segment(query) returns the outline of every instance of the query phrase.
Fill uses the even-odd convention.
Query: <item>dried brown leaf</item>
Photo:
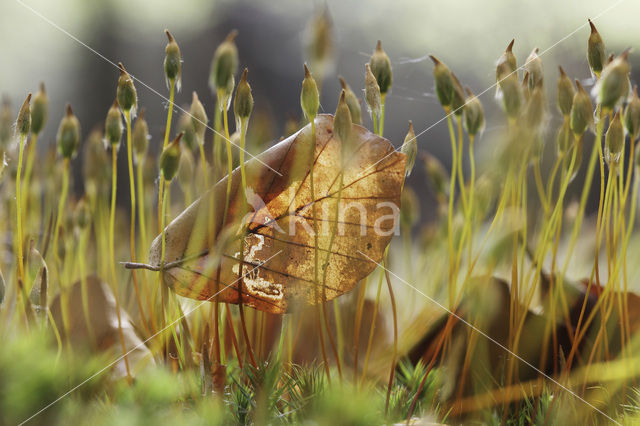
[[[239,168],[232,173],[231,202],[227,222],[222,224],[227,182],[226,176],[166,227],[166,243],[164,280],[178,295],[203,300],[211,299],[220,290],[219,301],[231,303],[243,303],[260,310],[275,313],[291,311],[297,305],[311,305],[335,298],[350,290],[377,266],[373,261],[380,261],[397,225],[401,190],[404,177],[405,155],[396,152],[388,141],[357,125],[353,125],[349,143],[354,151],[344,170],[344,187],[341,195],[343,214],[335,227],[334,219],[341,166],[341,143],[333,135],[333,116],[320,114],[316,119],[316,136],[314,170],[315,201],[311,199],[309,157],[313,145],[310,125],[246,163],[248,214],[244,214],[244,204]],[[322,278],[322,266],[329,257],[326,283],[318,279],[318,287],[314,282],[314,266],[313,207],[315,203],[318,231],[319,274]],[[159,235],[153,243],[150,252],[150,263],[156,267],[161,265],[161,239]],[[244,279],[239,284],[240,232],[244,224],[247,231],[244,241]],[[223,228],[237,229],[229,244],[219,245],[219,240]],[[330,236],[332,228],[339,230],[332,245]],[[220,268],[220,283],[216,280],[218,264]]]

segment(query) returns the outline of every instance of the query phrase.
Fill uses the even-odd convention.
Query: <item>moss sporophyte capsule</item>
[[[587,54],[588,61],[591,71],[598,77],[602,71],[606,61],[605,45],[593,22],[589,19],[589,23],[591,31],[590,35],[588,39]]]
[[[58,150],[62,157],[66,159],[72,158],[76,152],[80,142],[80,125],[77,117],[73,114],[71,106],[67,104],[66,113],[62,120],[61,120],[57,135],[57,140]]]
[[[245,120],[250,116],[253,109],[254,102],[250,86],[247,80],[247,75],[248,71],[245,67],[240,81],[237,87],[234,100],[234,113],[238,122]]]
[[[145,157],[148,147],[149,134],[148,125],[145,119],[145,112],[144,107],[140,112],[139,116],[136,120],[133,130],[132,139],[133,148],[137,158],[139,159]]]
[[[135,114],[137,103],[137,93],[132,78],[121,63],[119,63],[120,74],[118,82],[116,98],[120,107],[124,113],[129,111],[133,114]]]
[[[181,152],[180,141],[183,135],[181,132],[163,151],[160,158],[160,168],[163,178],[167,181],[171,181],[175,176],[179,168]]]
[[[31,130],[32,134],[36,135],[40,133],[45,126],[48,113],[48,99],[45,88],[44,83],[40,83],[40,89],[33,99],[31,116],[32,116]]]
[[[388,56],[382,48],[381,41],[378,41],[375,50],[370,59],[369,65],[374,76],[380,88],[381,95],[385,95],[390,90],[392,82],[392,73],[391,64]]]
[[[381,113],[381,93],[380,88],[372,72],[369,64],[365,64],[365,99],[369,110],[372,117],[378,118]]]
[[[633,95],[626,108],[624,114],[624,121],[625,127],[629,135],[631,140],[636,140],[640,135],[640,99],[637,92],[637,86],[634,86]]]
[[[617,111],[609,126],[609,127],[605,136],[605,158],[610,165],[617,164],[619,163],[622,151],[624,148],[625,135],[619,110]]]
[[[339,79],[342,89],[345,90],[345,99],[350,111],[353,123],[356,124],[362,124],[362,119],[360,102],[355,94],[347,83],[343,78],[339,76]]]
[[[31,113],[30,102],[32,96],[30,92],[27,96],[20,109],[19,112],[15,127],[16,133],[20,135],[25,136],[29,133],[31,125]]]
[[[435,83],[435,90],[440,103],[445,110],[449,110],[452,104],[454,91],[454,81],[451,75],[451,72],[448,67],[434,56],[432,54],[430,57],[434,64],[433,74]]]
[[[118,108],[118,102],[119,101],[115,100],[108,112],[105,122],[105,142],[110,146],[118,150],[123,130],[122,117]]]
[[[214,89],[223,90],[227,90],[232,87],[231,83],[237,71],[239,61],[238,56],[238,51],[234,41],[237,35],[237,31],[233,30],[226,38],[216,49],[212,63],[210,79],[210,86]]]
[[[574,81],[578,89],[574,96],[570,116],[570,123],[571,129],[576,136],[582,136],[593,123],[593,106],[589,96],[578,80]]]
[[[575,89],[571,80],[564,71],[560,65],[559,70],[560,75],[558,79],[557,86],[557,105],[559,110],[565,117],[569,116],[573,102],[573,98],[575,94]]]
[[[305,76],[303,80],[300,98],[301,106],[304,114],[309,121],[313,120],[317,114],[319,106],[319,94],[316,82],[309,70],[307,64],[304,64],[304,68]]]
[[[190,116],[192,124],[193,129],[197,137],[197,142],[201,144],[204,142],[204,138],[207,127],[208,119],[205,109],[198,96],[195,90],[192,95],[192,101],[190,109]]]
[[[403,144],[401,148],[401,152],[407,156],[405,169],[406,177],[410,175],[414,167],[417,154],[417,140],[413,126],[412,121],[409,121],[409,128],[404,140]]]
[[[470,136],[474,136],[483,130],[485,124],[484,111],[480,101],[467,87],[467,92],[468,96],[464,108],[464,121],[465,127]]]
[[[345,99],[345,92],[343,88],[341,92],[334,117],[334,124],[333,122],[334,133],[337,139],[341,142],[342,162],[342,166],[344,167],[353,150],[350,138],[352,123],[351,115]]]
[[[181,68],[182,64],[181,53],[179,47],[171,33],[167,30],[164,31],[168,38],[168,42],[165,48],[165,58],[163,63],[165,75],[167,82],[174,82],[179,88],[181,81]]]
[[[627,49],[610,63],[606,65],[594,89],[597,95],[598,102],[602,105],[603,109],[611,111],[615,109],[618,104],[625,101],[630,91],[629,76],[630,70],[630,66],[627,60],[628,58],[629,50]]]
[[[544,78],[542,61],[538,54],[539,49],[535,47],[527,59],[525,63],[525,67],[529,75],[529,79],[528,84],[529,90],[533,91],[536,87],[542,87]]]

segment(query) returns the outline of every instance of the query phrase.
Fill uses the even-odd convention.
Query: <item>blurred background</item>
[[[49,120],[39,142],[41,150],[54,144],[58,121],[63,115],[65,103],[70,102],[83,127],[83,138],[93,126],[102,124],[115,95],[118,70],[95,52],[114,62],[122,61],[130,73],[168,97],[162,65],[166,40],[163,30],[168,27],[179,43],[184,61],[181,92],[175,97],[177,105],[190,105],[192,91],[196,90],[212,118],[215,99],[207,84],[213,52],[229,31],[237,28],[241,67],[248,67],[256,105],[248,137],[255,141],[252,149],[255,154],[284,136],[286,119],[300,116],[299,93],[314,17],[328,10],[332,25],[332,62],[323,80],[321,102],[325,112],[334,112],[339,92],[338,74],[344,77],[358,95],[363,87],[364,67],[379,38],[391,59],[394,73],[392,92],[387,98],[385,135],[398,148],[406,135],[408,119],[413,121],[417,133],[430,128],[418,138],[419,149],[433,153],[448,167],[450,152],[446,121],[430,127],[445,116],[434,94],[432,64],[427,55],[434,54],[454,70],[462,82],[478,94],[495,83],[495,62],[512,38],[516,39],[514,51],[521,65],[532,49],[539,46],[545,68],[546,89],[551,101],[555,96],[557,65],[561,64],[569,75],[591,85],[586,55],[587,18],[594,19],[609,52],[618,53],[627,47],[640,46],[640,1],[575,0],[560,2],[553,0],[500,0],[441,2],[394,0],[304,2],[296,0],[270,1],[177,0],[3,0],[0,9],[0,37],[1,41],[0,91],[16,111],[28,91],[36,92],[40,81],[45,82],[50,100]],[[484,167],[491,168],[492,140],[499,136],[506,121],[494,98],[495,90],[489,90],[480,98],[487,114],[487,129],[477,144]],[[138,83],[139,104],[146,108],[152,137],[150,149],[158,151],[164,132],[167,102]],[[418,166],[408,182],[420,196],[423,220],[433,215],[432,201],[422,168]],[[128,197],[124,150],[120,152],[119,198],[124,202]],[[75,192],[82,193],[81,154],[76,160]],[[560,119],[555,113],[549,124],[550,141]],[[631,54],[632,70],[640,69],[639,55]],[[633,70],[632,81],[640,75]],[[71,37],[93,48],[94,52]],[[364,124],[372,127],[368,116]]]

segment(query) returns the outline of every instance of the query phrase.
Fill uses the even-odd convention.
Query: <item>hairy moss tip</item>
[[[594,24],[591,20],[592,19],[588,19],[588,22],[590,26],[591,34],[598,34],[598,32]]]
[[[605,65],[605,66],[610,64],[614,59],[614,54],[612,53],[610,53],[606,60]]]
[[[171,43],[175,41],[173,36],[172,35],[169,31],[170,30],[166,29],[164,31],[167,36],[169,43]]]
[[[627,47],[620,55],[620,56],[623,60],[627,61],[632,48],[631,47]]]
[[[44,82],[40,82],[39,88],[41,93],[46,94],[46,90]]]
[[[383,51],[382,46],[381,40],[378,40],[376,46],[376,50],[377,52],[381,52]]]
[[[304,63],[303,66],[304,68],[305,78],[311,77],[311,74],[309,69],[307,63]]]
[[[145,118],[145,116],[146,108],[142,107],[138,113],[138,119],[140,120],[144,120]]]
[[[173,141],[172,143],[175,144],[179,144],[184,134],[184,131],[181,131],[176,137]]]
[[[126,75],[128,74],[122,62],[119,62],[118,65],[119,70],[121,75]]]
[[[565,77],[567,76],[565,72],[562,67],[562,66],[559,65],[558,67],[559,71],[561,77]]]
[[[19,111],[19,116],[21,116],[25,114],[30,114],[29,110],[31,101],[32,95],[31,93],[28,93]]]
[[[345,102],[346,92],[346,90],[345,89],[341,89],[341,91],[339,99],[339,103],[341,103]]]
[[[73,113],[71,105],[68,102],[66,105],[66,116],[69,117],[73,115]]]
[[[241,82],[245,82],[246,84],[247,80],[248,68],[245,68],[243,71],[241,78]]]
[[[586,91],[578,79],[573,80],[575,81],[576,86],[578,89],[578,91],[586,93]]]
[[[432,61],[435,64],[433,65],[438,65],[442,62],[440,61],[433,55],[429,55],[429,57]]]
[[[346,82],[342,76],[338,76],[339,81],[342,89],[347,90],[348,88],[348,86]]]
[[[238,35],[238,30],[236,29],[232,29],[234,30],[231,30],[227,36],[226,35],[225,41],[230,42],[234,42],[235,39]]]
[[[505,50],[505,52],[507,52],[511,53],[515,42],[515,38],[513,38],[508,45]]]

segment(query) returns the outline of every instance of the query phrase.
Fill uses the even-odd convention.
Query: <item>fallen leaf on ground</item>
[[[357,125],[353,125],[350,138],[354,152],[345,167],[341,206],[344,212],[335,227],[334,215],[337,204],[341,158],[341,142],[333,136],[333,116],[321,115],[316,118],[317,132],[313,170],[315,201],[311,196],[309,165],[312,142],[310,125],[246,163],[248,213],[246,213],[239,168],[232,173],[231,200],[227,221],[223,224],[227,177],[221,180],[166,227],[166,242],[164,282],[179,295],[201,300],[212,300],[219,290],[218,301],[245,304],[266,312],[281,313],[291,311],[297,306],[312,305],[337,297],[350,290],[373,270],[381,259],[397,225],[405,165],[405,154],[397,153],[388,141]],[[151,246],[149,262],[157,268],[161,263],[161,239],[158,235]],[[318,281],[316,286],[313,227],[313,208],[315,204],[318,230]],[[243,254],[245,278],[239,283],[241,230],[244,225],[246,229]],[[221,230],[231,227],[234,231],[229,244],[219,245]],[[331,228],[338,228],[338,233],[331,245]],[[322,280],[323,264],[327,264],[326,280]]]

